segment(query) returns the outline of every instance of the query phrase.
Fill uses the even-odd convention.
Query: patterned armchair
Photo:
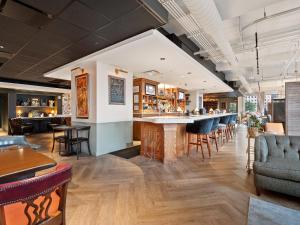
[[[67,164],[61,164],[57,166],[55,171],[48,173],[44,175],[23,180],[0,185],[0,225],[36,225],[40,224],[47,225],[65,225],[65,213],[67,189],[68,182],[71,180],[71,166]]]

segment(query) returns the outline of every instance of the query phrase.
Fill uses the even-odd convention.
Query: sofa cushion
[[[268,158],[273,160],[274,159],[281,159],[296,160],[300,161],[300,136],[282,136],[266,135],[264,137],[266,141],[268,150]]]
[[[300,161],[291,160],[283,159],[273,159],[266,162],[263,162],[255,161],[253,167],[255,173],[266,176],[275,178],[300,182]]]

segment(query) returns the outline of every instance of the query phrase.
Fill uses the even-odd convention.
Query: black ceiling
[[[144,31],[161,26],[163,22],[143,4],[136,0],[36,0],[8,0],[0,14],[0,46],[5,47],[0,49],[0,78],[4,78],[14,80],[32,81],[42,83],[50,83],[54,84],[51,79],[43,77],[44,73],[89,54]],[[58,86],[57,79],[55,85]],[[0,0],[2,3],[6,0]]]

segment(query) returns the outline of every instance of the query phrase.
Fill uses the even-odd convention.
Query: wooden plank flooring
[[[67,203],[67,225],[194,225],[246,225],[247,218],[249,197],[254,195],[253,175],[248,175],[246,171],[246,130],[240,128],[235,139],[224,145],[218,153],[214,148],[212,158],[203,160],[201,154],[194,151],[189,158],[183,156],[175,165],[167,166],[159,162],[149,160],[139,156],[128,160],[110,155],[105,155],[97,158],[86,156],[77,161],[75,157],[59,157],[57,153],[50,154],[51,145],[51,134],[46,134],[33,136],[29,138],[32,142],[43,144],[43,152],[58,161],[73,163],[73,179],[69,187]],[[300,210],[299,199],[265,191],[259,198]],[[205,156],[208,157],[207,150]]]

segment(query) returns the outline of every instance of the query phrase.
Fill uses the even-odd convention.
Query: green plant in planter
[[[256,129],[260,130],[262,129],[262,122],[260,118],[255,115],[251,115],[249,118],[248,123],[248,127],[258,128]]]

